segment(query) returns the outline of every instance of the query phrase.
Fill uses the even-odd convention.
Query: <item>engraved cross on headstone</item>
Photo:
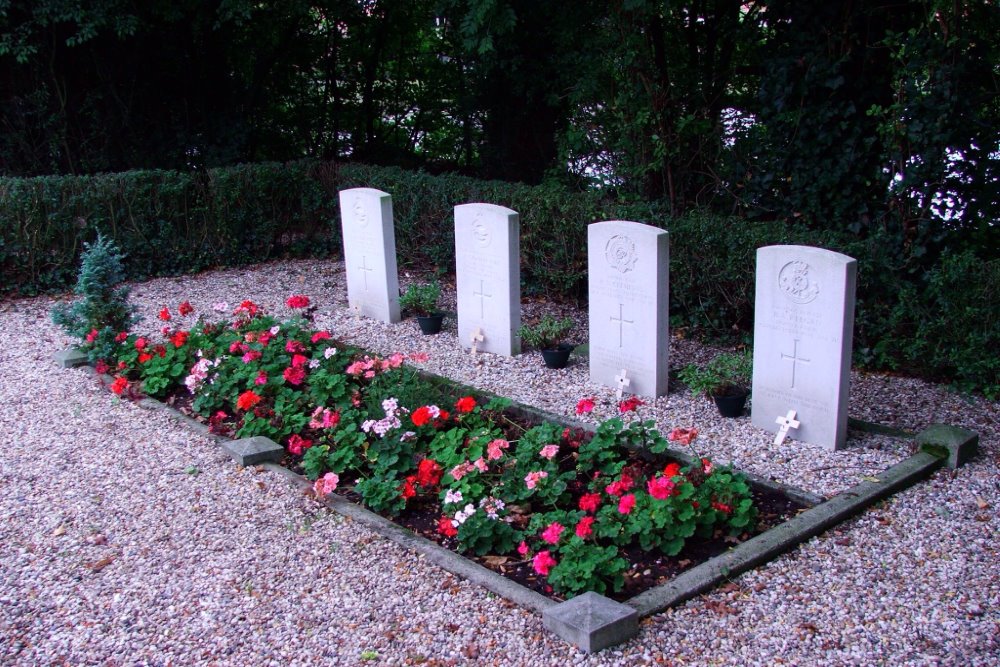
[[[781,445],[787,436],[790,428],[797,428],[800,426],[800,422],[795,420],[796,410],[789,410],[785,416],[780,416],[776,418],[775,422],[781,426],[775,437],[773,445]]]
[[[470,340],[472,344],[471,349],[471,356],[475,357],[478,350],[478,344],[484,341],[484,335],[481,328],[477,327],[470,337]]]
[[[623,348],[623,325],[627,324],[630,325],[634,324],[634,321],[624,319],[623,310],[624,304],[619,303],[619,314],[618,319],[611,315],[610,320],[612,322],[617,322],[619,325],[619,348]]]
[[[793,352],[791,356],[784,353],[780,354],[782,361],[787,360],[791,361],[792,365],[791,383],[790,388],[795,390],[796,380],[796,363],[803,363],[807,364],[811,362],[811,360],[798,356],[797,348],[799,340],[795,339],[793,343]]]
[[[366,262],[366,258],[363,254],[361,265],[357,268],[363,271],[362,275],[364,279],[364,288],[367,293],[368,290],[367,273],[374,271],[374,267],[367,267]]]
[[[472,295],[480,297],[481,313],[481,319],[485,318],[484,298],[492,298],[493,295],[485,292],[484,280],[480,280],[480,286],[478,292],[474,291]]]
[[[630,386],[632,380],[627,377],[627,369],[622,369],[619,375],[616,375],[614,379],[617,385],[616,395],[619,400],[622,399],[625,388]]]

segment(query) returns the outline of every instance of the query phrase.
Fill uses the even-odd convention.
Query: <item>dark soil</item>
[[[690,539],[683,550],[674,558],[643,551],[636,546],[625,551],[624,555],[630,564],[622,591],[608,592],[607,597],[623,602],[649,589],[665,583],[680,573],[707,561],[732,547],[784,522],[807,507],[782,495],[759,487],[753,487],[753,499],[758,511],[758,521],[754,530],[735,536],[728,536],[718,531],[711,539]],[[470,559],[551,599],[562,600],[533,570],[530,560],[517,557],[489,555],[482,557],[465,555]],[[396,523],[453,551],[457,551],[457,539],[445,538],[437,532],[437,524],[441,514],[438,504],[424,501],[410,506],[396,517],[386,516]],[[361,504],[360,496],[347,488],[341,488],[335,493],[353,502]]]

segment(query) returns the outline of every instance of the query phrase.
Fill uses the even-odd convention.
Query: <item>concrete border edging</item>
[[[937,425],[915,436],[922,450],[879,474],[874,481],[866,480],[825,501],[818,495],[742,472],[750,481],[787,495],[811,507],[783,523],[683,573],[668,582],[620,603],[592,592],[558,603],[342,497],[330,496],[320,499],[324,505],[341,515],[360,522],[378,534],[426,557],[428,561],[542,616],[544,626],[568,642],[590,653],[625,641],[638,633],[638,619],[684,602],[791,549],[946,465],[957,467],[971,459],[977,452],[978,434],[955,427]],[[161,412],[210,440],[241,464],[245,460],[234,454],[229,443],[240,442],[211,432],[208,426],[153,398],[144,398],[134,402],[141,408]],[[303,491],[312,491],[311,481],[276,462],[263,461],[257,467],[279,474],[288,484]],[[531,417],[593,430],[583,423],[512,402],[513,408]],[[66,350],[55,357],[62,368],[86,366],[88,371],[108,384],[112,381],[85,363],[66,364],[66,360],[80,358]],[[696,458],[672,449],[668,455],[692,463]],[[256,445],[278,444],[260,436]],[[486,397],[492,394],[454,383]]]
[[[690,599],[728,579],[770,560],[849,518],[876,502],[928,475],[943,464],[943,459],[924,453],[918,453],[879,474],[877,482],[864,481],[849,489],[716,557],[679,575],[668,583],[640,594],[625,603],[636,608],[640,616],[647,616]]]

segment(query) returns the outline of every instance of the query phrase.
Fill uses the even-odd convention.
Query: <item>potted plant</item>
[[[406,291],[400,298],[400,305],[415,314],[421,330],[424,334],[436,334],[440,332],[444,315],[438,309],[438,301],[441,291],[439,283],[435,281],[430,283],[416,283],[409,286]]]
[[[752,372],[752,361],[749,351],[737,353],[728,352],[719,354],[703,367],[692,363],[681,369],[677,377],[693,391],[713,398],[722,417],[738,417],[742,415],[746,404]]]
[[[569,318],[558,319],[546,313],[535,325],[525,325],[520,328],[519,334],[523,342],[531,347],[541,351],[545,365],[549,368],[560,369],[567,365],[569,356],[574,346],[563,341],[573,326],[573,321]]]

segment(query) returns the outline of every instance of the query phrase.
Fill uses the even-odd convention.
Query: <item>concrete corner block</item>
[[[593,592],[588,592],[584,594],[549,608],[543,612],[543,623],[545,627],[565,640],[588,652],[596,652],[608,647],[625,641],[638,633],[638,613],[635,608],[615,601]]]
[[[960,467],[972,460],[978,454],[979,437],[977,433],[958,427],[942,424],[934,424],[916,435],[915,439],[919,450],[947,460],[947,466],[952,469]]]
[[[55,362],[62,368],[76,368],[89,364],[88,354],[74,347],[70,347],[60,351],[55,354]]]
[[[262,436],[253,437],[223,442],[222,447],[239,465],[248,466],[268,462],[280,462],[285,449],[269,438]]]

